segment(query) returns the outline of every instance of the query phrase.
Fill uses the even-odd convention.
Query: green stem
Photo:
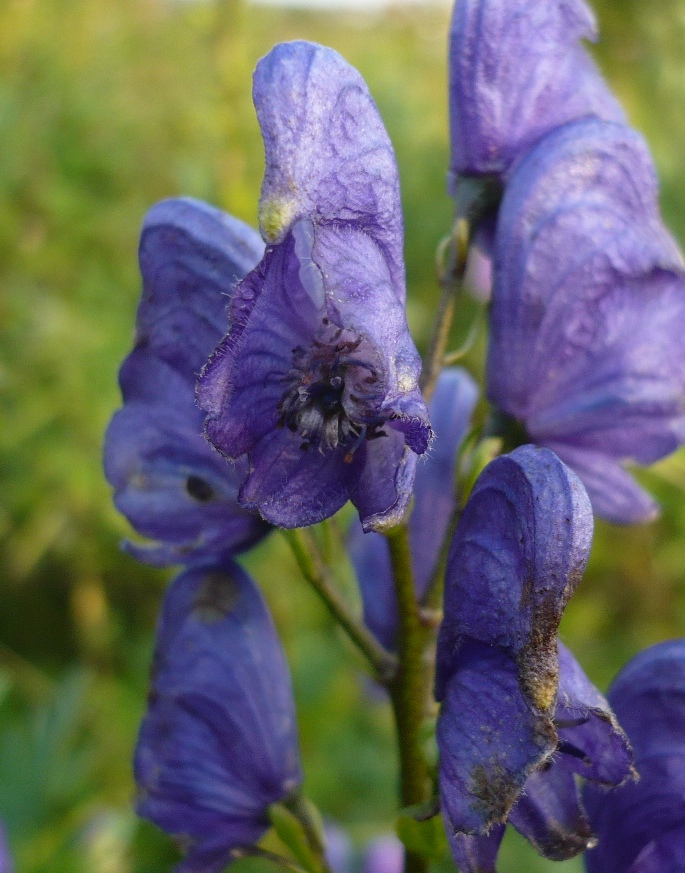
[[[386,533],[394,575],[399,614],[398,672],[389,687],[398,737],[402,807],[422,804],[430,798],[430,782],[428,768],[421,749],[421,727],[426,714],[431,673],[426,653],[431,633],[422,623],[416,597],[407,526],[399,525]],[[428,861],[418,854],[407,851],[405,873],[426,873]]]
[[[307,873],[304,868],[293,861],[275,853],[260,848],[256,846],[237,847],[231,851],[231,859],[235,860],[252,857],[266,860],[277,866],[282,867],[294,873]]]
[[[305,529],[282,531],[289,543],[302,574],[315,590],[338,622],[368,660],[374,671],[376,680],[387,685],[393,678],[397,669],[397,658],[385,649],[372,633],[354,613],[332,578],[311,533]]]
[[[444,268],[439,269],[439,282],[442,290],[435,321],[428,354],[421,375],[421,387],[426,403],[431,399],[437,380],[442,369],[456,306],[457,293],[460,289],[466,265],[470,229],[469,223],[462,218],[456,221],[451,235],[439,250],[439,256],[446,251],[447,262]]]

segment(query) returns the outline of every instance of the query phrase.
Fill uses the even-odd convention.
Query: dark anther
[[[214,490],[208,482],[200,477],[195,475],[191,475],[187,477],[185,485],[187,493],[194,499],[200,502],[208,502],[215,499],[216,495]]]

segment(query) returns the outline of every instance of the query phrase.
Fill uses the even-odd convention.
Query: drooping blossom
[[[273,622],[254,582],[233,562],[208,560],[195,562],[176,578],[168,590],[158,626],[148,709],[140,729],[133,766],[138,790],[137,811],[175,837],[186,853],[177,873],[219,873],[229,861],[234,848],[254,844],[268,828],[267,806],[288,796],[301,782],[295,715],[288,669]]]
[[[608,697],[634,748],[639,781],[609,792],[600,790],[589,784],[585,786],[584,797],[590,818],[598,837],[597,847],[586,856],[587,873],[681,873],[685,856],[685,639],[677,639],[658,644],[642,652],[625,666],[609,689]]]
[[[451,547],[446,574],[444,619],[437,646],[436,697],[442,704],[437,731],[441,808],[455,860],[464,873],[493,870],[505,824],[508,820],[546,856],[557,860],[575,855],[592,843],[592,832],[580,801],[574,773],[604,783],[617,784],[631,774],[631,756],[627,742],[602,695],[593,687],[569,651],[556,638],[561,615],[584,570],[592,538],[592,514],[587,496],[578,478],[548,449],[526,445],[490,463],[479,477],[460,518]]]
[[[623,122],[624,114],[580,40],[597,40],[597,30],[594,15],[583,0],[459,0],[455,3],[451,27],[449,60],[451,157],[450,190],[455,193],[457,177],[461,175],[504,174],[516,158],[524,154],[544,135],[568,122],[590,117]]]
[[[163,201],[149,210],[142,228],[139,253],[143,290],[137,316],[135,346],[122,365],[119,379],[125,406],[113,416],[105,440],[105,473],[115,490],[114,503],[139,533],[155,542],[151,545],[126,544],[139,559],[158,565],[185,563],[210,552],[234,553],[251,546],[270,529],[256,513],[247,511],[236,502],[239,485],[248,472],[245,458],[229,465],[202,437],[203,417],[195,402],[195,378],[226,329],[226,306],[234,285],[259,261],[264,247],[258,235],[245,224],[202,202],[186,198]]]
[[[567,125],[546,137],[516,167],[501,203],[495,242],[495,264],[487,386],[489,399],[502,411],[524,425],[530,440],[550,448],[582,479],[597,514],[617,523],[644,521],[656,515],[656,505],[623,467],[626,462],[649,464],[674,451],[685,439],[685,278],[681,254],[659,217],[657,183],[649,152],[641,136],[621,125],[592,120]]]
[[[440,375],[429,408],[435,438],[427,455],[417,466],[413,506],[409,521],[409,533],[417,595],[423,595],[437,566],[441,546],[457,503],[455,469],[458,451],[467,433],[478,392],[475,382],[465,370],[458,368],[447,368]],[[350,531],[349,544],[350,556],[357,574],[363,603],[365,622],[387,649],[395,650],[398,624],[398,611],[388,545],[384,536],[373,532],[363,533],[361,523],[354,523]]]
[[[278,45],[258,64],[254,78],[254,100],[265,144],[266,168],[260,203],[260,225],[268,247],[261,262],[238,286],[230,304],[230,330],[209,361],[200,380],[198,398],[207,415],[205,431],[210,441],[229,459],[248,454],[249,474],[240,491],[242,505],[258,510],[266,520],[284,527],[308,526],[333,514],[350,498],[357,507],[365,529],[382,529],[400,520],[410,499],[417,455],[426,451],[432,434],[418,384],[420,361],[408,331],[405,312],[405,280],[402,252],[403,233],[397,171],[393,150],[376,108],[361,77],[335,51],[302,41]]]

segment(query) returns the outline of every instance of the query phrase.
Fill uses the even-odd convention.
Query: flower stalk
[[[303,576],[309,582],[345,632],[366,658],[373,669],[375,678],[383,684],[388,684],[393,678],[397,670],[397,658],[388,652],[355,614],[332,579],[331,574],[310,531],[305,529],[283,531]]]

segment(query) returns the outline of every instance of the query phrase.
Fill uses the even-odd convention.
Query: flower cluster
[[[452,192],[459,197],[459,180],[471,176],[497,176],[505,191],[496,219],[487,214],[478,243],[490,249],[493,262],[491,332],[487,368],[487,395],[496,408],[523,426],[528,440],[553,449],[582,478],[597,514],[619,524],[653,518],[658,507],[623,468],[624,462],[652,463],[685,443],[685,279],[682,255],[660,220],[655,172],[643,139],[624,124],[623,113],[578,39],[597,36],[593,16],[583,0],[465,0],[456,4],[451,30],[450,93]]]
[[[485,423],[476,383],[467,371],[430,360],[425,402],[419,386],[421,361],[408,331],[400,196],[394,151],[362,77],[333,50],[301,41],[278,45],[256,66],[253,94],[267,159],[259,210],[261,235],[211,206],[186,198],[163,201],[147,213],[139,245],[143,285],[134,348],[120,368],[123,402],[105,436],[105,469],[117,506],[149,544],[126,543],[131,554],[154,565],[185,565],[167,591],[158,625],[149,702],[134,755],[138,811],[175,837],[185,852],[179,873],[216,873],[259,841],[272,821],[289,820],[282,836],[308,873],[354,868],[349,843],[329,826],[328,849],[300,792],[302,777],[289,673],[276,630],[256,585],[234,560],[276,528],[301,528],[326,520],[351,500],[358,513],[346,537],[363,602],[363,622],[332,583],[334,575],[320,552],[303,558],[302,541],[316,551],[317,537],[288,533],[301,567],[364,654],[383,661],[400,742],[403,805],[422,819],[441,811],[449,845],[461,873],[493,873],[507,822],[548,858],[562,861],[588,849],[590,873],[671,871],[683,844],[682,737],[675,736],[685,688],[682,644],[657,649],[626,669],[609,696],[626,729],[558,636],[562,614],[583,573],[592,541],[593,512],[618,523],[651,519],[657,507],[623,467],[626,462],[652,463],[685,442],[685,272],[680,252],[660,221],[652,160],[579,40],[597,33],[584,0],[458,0],[450,32],[451,192],[479,255],[480,283],[492,297],[485,387],[492,407]],[[401,869],[401,844],[388,838],[371,845],[361,863],[370,871]],[[438,760],[433,781],[418,738],[436,704]],[[517,446],[484,465],[495,435]],[[422,863],[415,833],[406,840],[416,870]],[[635,786],[631,738],[643,781]],[[435,608],[444,585],[442,624]],[[467,267],[457,252],[459,279]]]

